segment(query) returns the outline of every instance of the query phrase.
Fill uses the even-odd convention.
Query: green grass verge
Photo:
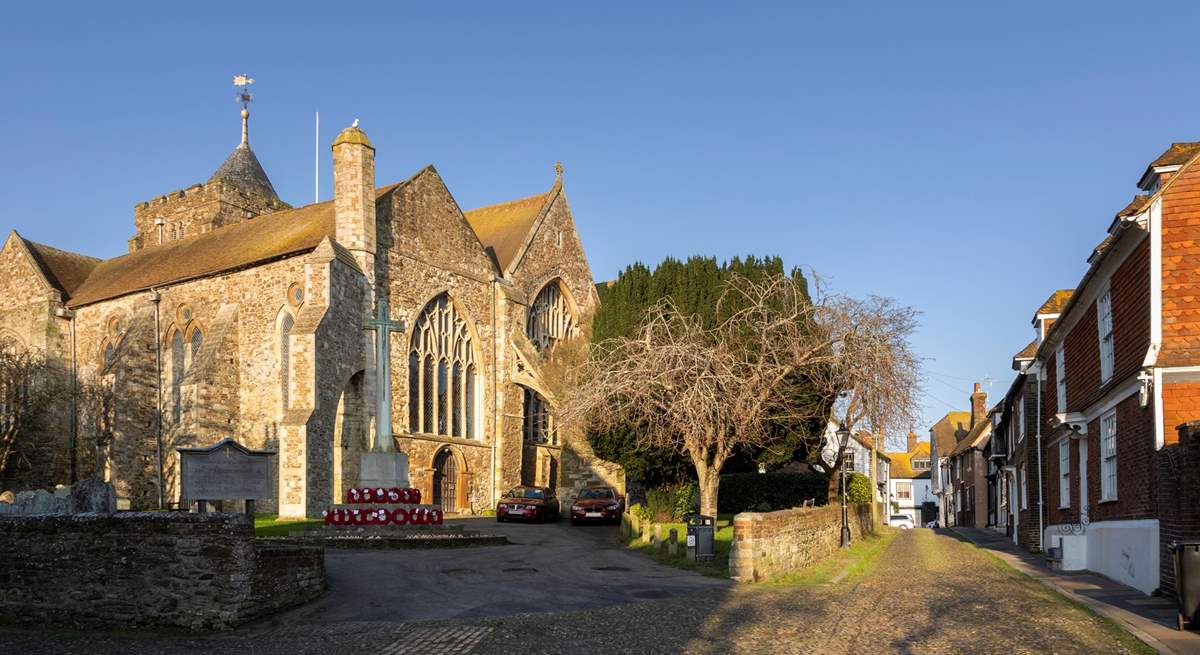
[[[987,549],[979,546],[968,540],[964,540],[965,544],[986,556],[985,561],[1003,574],[1018,580],[1029,589],[1030,593],[1062,607],[1076,609],[1094,617],[1100,622],[1107,633],[1132,652],[1147,655],[1156,655],[1157,651],[1112,620],[1096,612],[1086,605],[1060,593],[1056,590],[1043,584],[1017,569]]]
[[[693,561],[686,558],[686,548],[684,556],[671,557],[662,552],[658,545],[642,544],[639,539],[627,540],[626,545],[646,553],[658,562],[678,568],[695,571],[708,576],[728,578],[728,560],[733,538],[732,514],[720,514],[717,519],[714,537],[714,560],[706,562]],[[686,543],[686,523],[662,523],[664,540],[673,527],[680,541]]]
[[[849,548],[838,550],[833,556],[798,571],[774,578],[765,584],[771,585],[809,587],[828,584],[852,583],[871,571],[881,554],[901,530],[884,526],[876,534],[863,537],[852,542]]]
[[[319,519],[279,519],[277,515],[260,514],[255,516],[254,526],[256,537],[285,537],[295,530],[302,530],[309,526],[320,525],[324,522]]]

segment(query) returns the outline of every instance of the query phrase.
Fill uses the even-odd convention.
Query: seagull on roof
[[[357,128],[359,124],[359,120],[357,117],[352,123],[351,127],[353,128]]]

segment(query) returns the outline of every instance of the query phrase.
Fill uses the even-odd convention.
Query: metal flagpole
[[[319,202],[319,117],[319,110],[315,114],[315,127],[314,150],[314,203]]]

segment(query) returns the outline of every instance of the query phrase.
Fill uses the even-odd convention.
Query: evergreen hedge
[[[828,498],[828,476],[817,472],[796,473],[792,472],[770,472],[765,474],[753,473],[738,473],[722,475],[718,495],[718,512],[723,513],[737,513],[747,511],[772,511],[802,506],[805,501],[813,500],[818,505],[824,505]]]

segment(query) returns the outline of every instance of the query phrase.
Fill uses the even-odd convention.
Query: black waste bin
[[[687,551],[688,559],[700,561],[711,561],[715,556],[714,541],[715,519],[710,516],[696,514],[688,517],[687,522]]]
[[[1197,611],[1200,607],[1200,541],[1189,541],[1187,542],[1173,542],[1168,546],[1174,560],[1175,584],[1178,607],[1178,629],[1183,630],[1187,627],[1197,627]]]

